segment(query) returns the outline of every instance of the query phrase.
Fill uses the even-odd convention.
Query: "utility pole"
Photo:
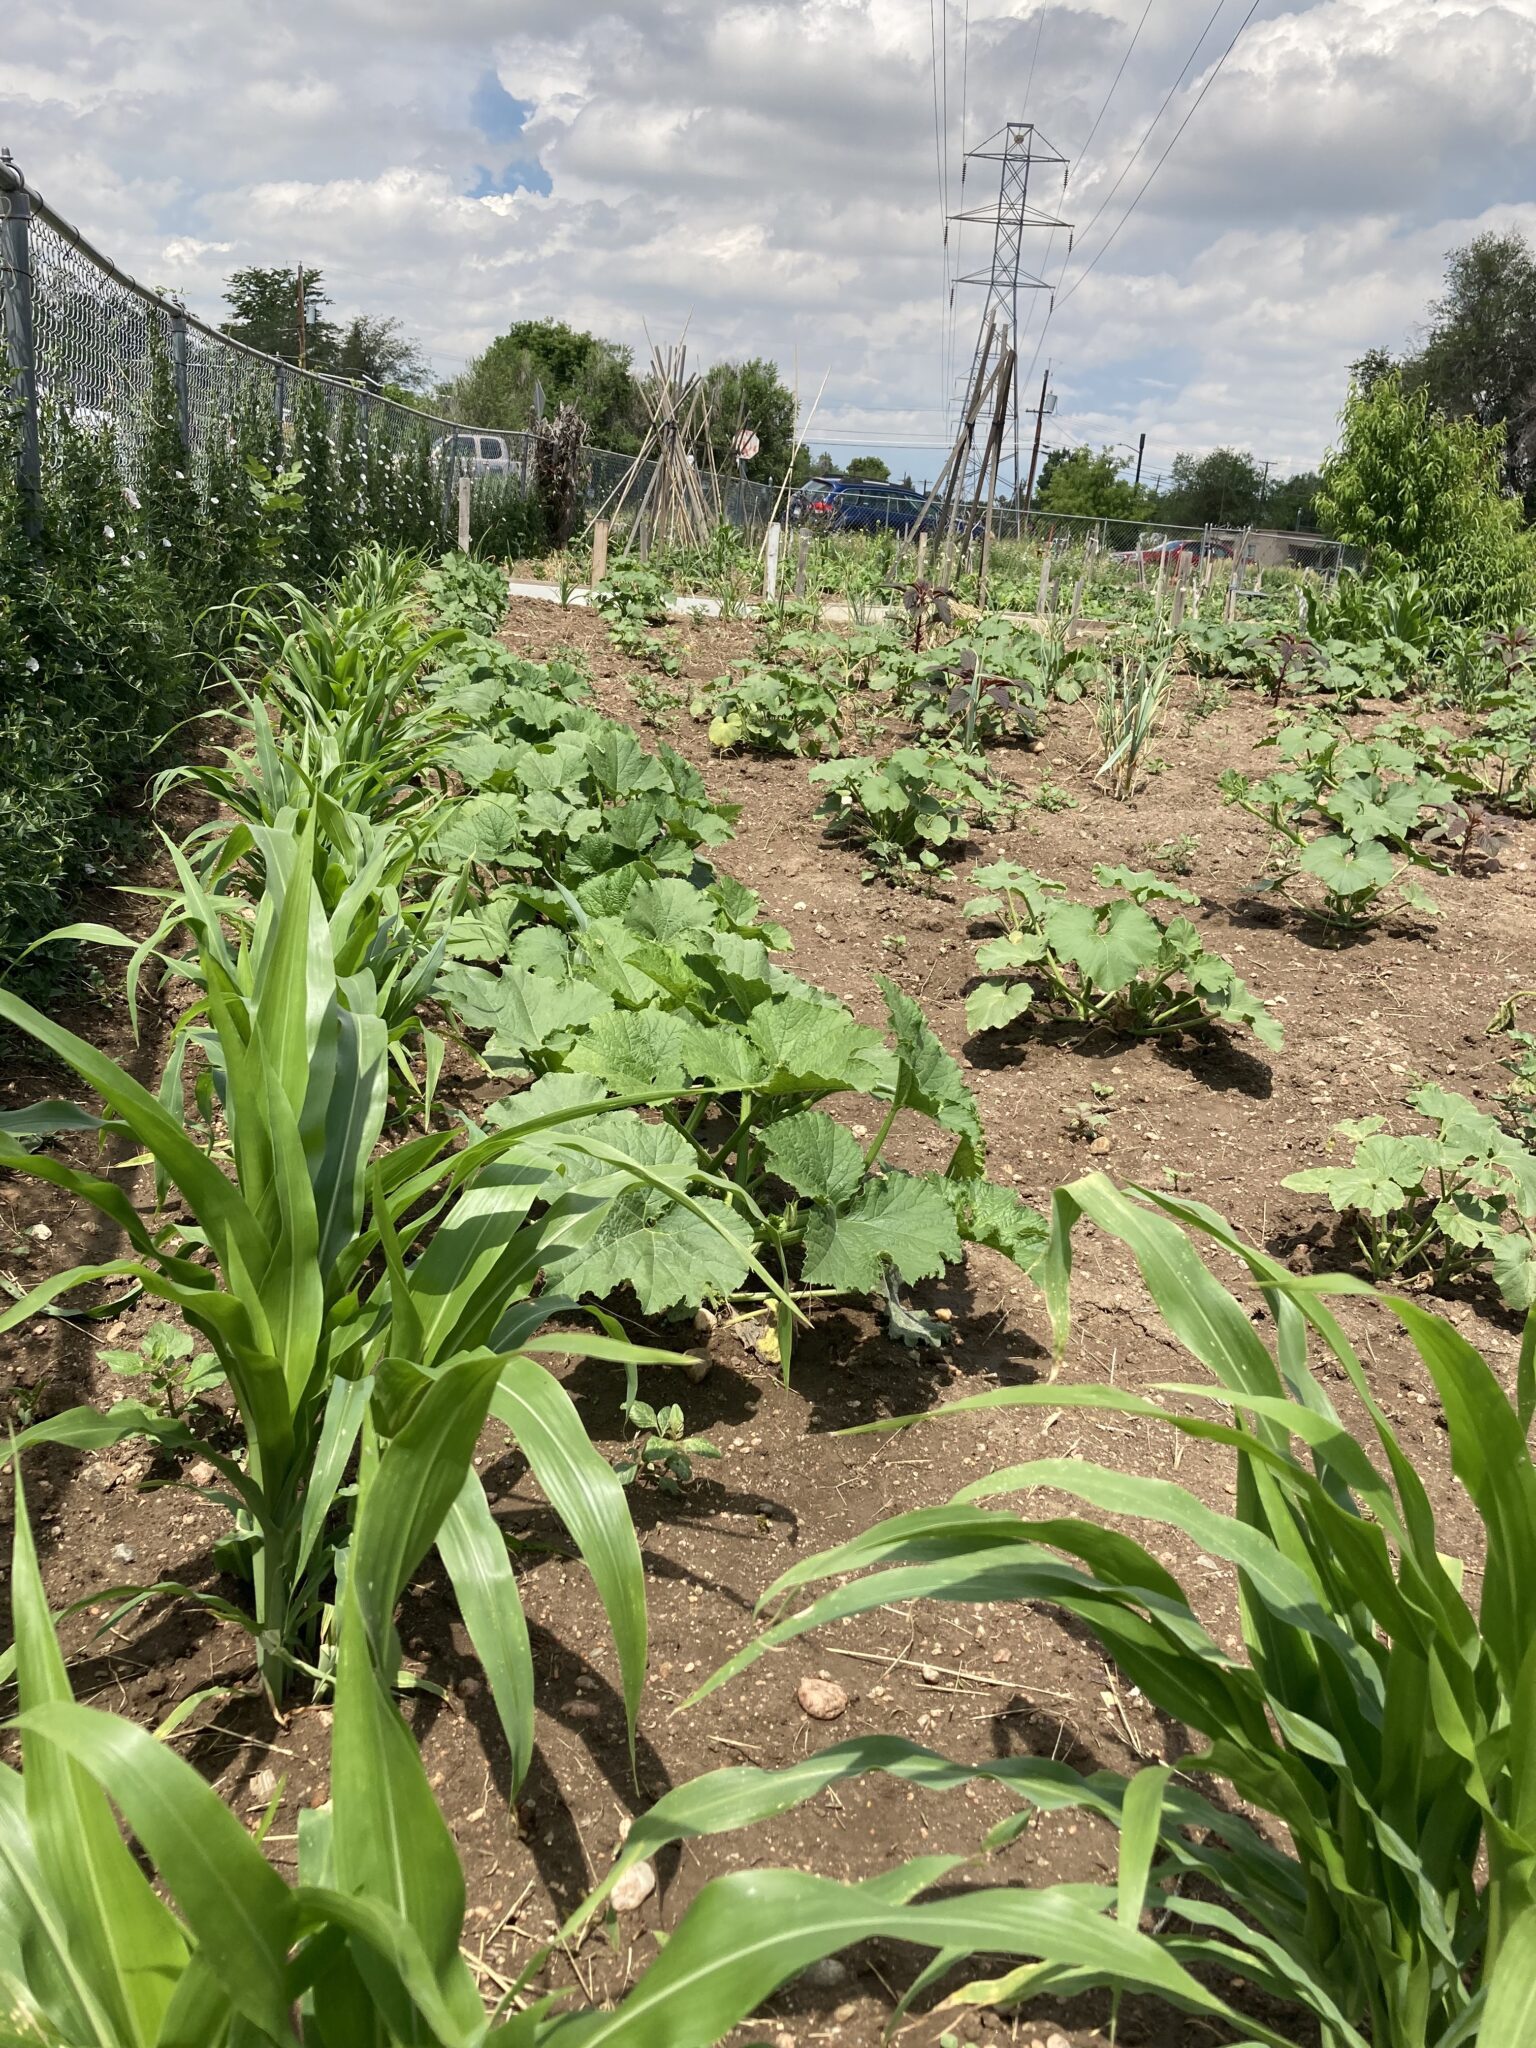
[[[1044,167],[1061,168],[1061,192],[1065,191],[1068,164],[1031,123],[1013,120],[966,154],[965,165],[991,161],[1000,165],[998,195],[995,203],[951,215],[952,220],[976,222],[993,228],[993,244],[988,266],[957,278],[956,283],[981,285],[987,291],[968,390],[982,366],[982,336],[987,333],[989,317],[1009,335],[1014,349],[1013,432],[1014,498],[1018,503],[1022,478],[1018,344],[1020,291],[1048,291],[1050,285],[1024,263],[1024,230],[1065,230],[1071,238],[1071,225],[1030,201],[1031,175]]]
[[[1048,366],[1042,382],[1039,404],[1035,412],[1035,425],[1027,485],[1023,500],[1023,510],[1027,512],[1032,509],[1044,419],[1047,409],[1047,393],[1050,370]]]
[[[297,312],[297,365],[302,370],[305,365],[305,327],[304,270],[301,262],[297,270],[296,300]]]
[[[1264,463],[1259,498],[1259,510],[1261,517],[1267,500],[1267,484],[1268,476],[1271,465],[1271,461],[1267,458]]]
[[[1146,431],[1141,431],[1139,438],[1133,490],[1138,492],[1141,480],[1146,442]]]

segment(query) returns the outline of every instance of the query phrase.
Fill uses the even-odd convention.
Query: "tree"
[[[556,320],[517,322],[468,365],[462,376],[443,388],[440,401],[459,418],[487,428],[526,429],[534,424],[540,391],[544,417],[553,417],[564,404],[579,411],[593,444],[629,454],[638,450],[644,429],[644,406],[631,367],[631,350]]]
[[[412,391],[420,389],[429,374],[428,359],[418,343],[408,334],[398,318],[364,314],[354,317],[341,342],[335,367],[340,375],[364,380],[380,388],[389,386]]]
[[[1137,518],[1145,507],[1148,496],[1119,476],[1119,459],[1109,447],[1095,455],[1084,447],[1052,452],[1055,459],[1048,464],[1037,487],[1035,503],[1040,511],[1067,516]]]
[[[235,271],[226,281],[223,295],[235,317],[223,324],[223,332],[248,346],[291,363],[300,362],[299,270],[295,269],[250,267]],[[336,365],[337,329],[320,311],[331,302],[323,287],[322,272],[305,267],[303,274],[303,362],[308,369],[331,370]]]
[[[1441,412],[1503,430],[1505,479],[1536,512],[1536,254],[1520,232],[1482,234],[1448,256],[1444,295],[1430,308],[1431,322],[1423,347],[1403,364],[1406,389],[1425,389]]]
[[[1170,524],[1240,526],[1263,524],[1264,471],[1250,452],[1222,446],[1200,457],[1186,452],[1176,455],[1171,466],[1169,487],[1160,496],[1157,510]]]
[[[1368,392],[1355,386],[1342,413],[1342,442],[1325,460],[1317,510],[1325,529],[1343,542],[1368,550],[1374,572],[1417,574],[1442,618],[1492,627],[1508,624],[1536,600],[1536,541],[1522,524],[1519,504],[1503,494],[1504,430],[1436,412],[1427,388],[1408,389],[1402,373],[1380,377]]]
[[[814,458],[810,465],[808,473],[821,477],[833,478],[843,476],[843,470],[830,452],[824,450]]]
[[[1315,531],[1317,524],[1315,501],[1322,479],[1318,472],[1306,471],[1270,484],[1262,506],[1261,523],[1268,528],[1296,531]]]
[[[732,450],[737,433],[747,428],[758,436],[759,452],[745,466],[750,480],[778,482],[787,474],[795,448],[797,423],[795,397],[781,381],[777,367],[768,359],[756,358],[740,363],[725,362],[714,365],[704,375],[710,414],[710,439],[717,465],[734,473],[736,465]],[[802,468],[798,460],[795,466],[798,478]],[[810,474],[808,460],[802,474]]]
[[[884,460],[874,455],[857,456],[847,464],[845,474],[851,480],[887,483],[890,479],[889,466]]]

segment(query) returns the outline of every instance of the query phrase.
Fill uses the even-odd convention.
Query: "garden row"
[[[186,998],[156,1092],[12,995],[0,1012],[85,1082],[99,1108],[47,1101],[4,1119],[0,1163],[92,1205],[126,1241],[124,1255],[51,1275],[5,1312],[0,1330],[97,1286],[166,1302],[203,1355],[164,1345],[174,1397],[50,1416],[16,1441],[93,1447],[136,1433],[215,1472],[203,1492],[230,1515],[219,1619],[247,1633],[266,1690],[334,1699],[330,1800],[299,1824],[299,1885],[289,1887],[198,1775],[144,1728],[71,1702],[18,1491],[15,1604],[22,1771],[0,1773],[6,1991],[35,2034],[76,2042],[711,2042],[816,1957],[880,1933],[936,1952],[909,1996],[970,1957],[1020,1959],[961,1994],[983,2006],[1097,1986],[1153,1992],[1250,2040],[1284,2044],[1315,2023],[1335,2043],[1516,2039],[1536,1945],[1530,1696],[1536,1685],[1536,1482],[1525,1440],[1536,1397],[1536,1341],[1527,1339],[1514,1403],[1472,1347],[1415,1304],[1390,1303],[1443,1403],[1458,1468],[1487,1533],[1480,1605],[1468,1605],[1428,1500],[1326,1298],[1361,1283],[1300,1279],[1196,1205],[1087,1179],[1058,1191],[1050,1224],[986,1177],[986,1138],[960,1068],[893,981],[882,1032],[772,959],[788,942],[749,890],[708,863],[733,821],[686,762],[591,709],[577,667],[521,662],[496,640],[498,579],[463,562],[432,573],[424,626],[415,564],[367,552],[322,604],[295,590],[245,618],[237,745],[189,777],[220,800],[219,818],[171,851],[175,888],[148,939],[76,931],[127,950],[130,1000],[166,975]],[[1076,1223],[1127,1245],[1169,1326],[1209,1376],[1161,1401],[1095,1383],[1004,1386],[958,1407],[1096,1411],[1236,1455],[1235,1512],[1217,1513],[1183,1487],[1060,1457],[1004,1470],[785,1573],[764,1600],[825,1586],[707,1682],[824,1623],[911,1599],[1054,1604],[1089,1627],[1125,1682],[1208,1742],[1191,1775],[1154,1763],[1126,1778],[1025,1755],[966,1765],[899,1736],[856,1736],[781,1770],[728,1769],[669,1793],[639,1819],[577,1926],[666,1842],[750,1825],[871,1771],[932,1793],[985,1781],[1019,1802],[999,1845],[1041,1813],[1083,1807],[1122,1831],[1117,1883],[941,1888],[953,1864],[924,1855],[864,1883],[758,1868],[710,1884],[613,2012],[560,2012],[529,1992],[541,1952],[489,2011],[460,1953],[465,1895],[456,1849],[394,1700],[401,1591],[435,1548],[490,1686],[518,1783],[532,1755],[534,1668],[511,1560],[473,1459],[488,1417],[509,1429],[590,1570],[609,1618],[630,1730],[645,1681],[645,1583],[624,1490],[543,1356],[588,1356],[625,1371],[643,1461],[667,1468],[678,1439],[636,1407],[639,1372],[676,1355],[629,1342],[612,1310],[744,1316],[791,1373],[795,1332],[830,1298],[875,1294],[893,1330],[921,1345],[934,1335],[904,1293],[981,1243],[1037,1273],[1064,1353]],[[1127,993],[1150,963],[1097,971],[1011,872],[978,917],[1008,909],[1011,987],[1054,960],[1039,1005],[1175,1029]],[[1244,1655],[1222,1648],[1169,1568],[1120,1524],[1175,1525],[1240,1575]],[[1240,1259],[1272,1318],[1276,1350],[1194,1252],[1204,1238]],[[943,1136],[946,1170],[902,1173],[882,1158],[904,1112]],[[1127,873],[1087,922],[1131,934],[1169,892]],[[1381,1459],[1349,1433],[1305,1357],[1310,1336],[1369,1416]],[[1233,1003],[1234,975],[1205,984],[1185,959],[1153,982],[1183,980],[1177,1029]],[[1032,1520],[982,1503],[1039,1488],[1087,1511]],[[154,1201],[137,1207],[97,1147],[151,1163]],[[458,1081],[468,1060],[508,1086],[471,1114]],[[880,1120],[867,1144],[824,1103],[871,1098]],[[1283,1824],[1290,1847],[1227,1810],[1226,1792]],[[122,1844],[112,1808],[124,1815],[172,1906]],[[111,1591],[116,1617],[178,1587]]]

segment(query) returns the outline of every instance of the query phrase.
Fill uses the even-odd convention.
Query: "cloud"
[[[1030,234],[1023,259],[1062,286],[1032,376],[1049,360],[1061,407],[1046,438],[1131,441],[1145,428],[1154,472],[1177,450],[1236,440],[1283,469],[1315,463],[1330,434],[1350,362],[1372,343],[1401,344],[1438,288],[1445,253],[1485,225],[1536,227],[1518,172],[1536,145],[1536,0],[1265,0],[1161,168],[1159,161],[1242,17],[1244,0],[1226,0],[1200,43],[1211,9],[1153,6],[1130,50],[1145,0],[1052,0],[1025,10],[991,0],[734,0],[608,0],[592,11],[558,0],[446,0],[430,11],[402,0],[265,0],[198,10],[170,0],[17,0],[9,17],[0,124],[33,182],[128,270],[175,287],[216,318],[222,277],[239,264],[305,261],[323,269],[338,312],[396,313],[421,336],[445,376],[515,319],[554,314],[636,346],[687,331],[698,356],[770,354],[810,399],[830,372],[815,437],[853,435],[935,469],[947,412],[969,359],[983,294],[949,280],[989,259],[986,230],[942,221],[995,192],[996,165],[961,167],[962,149],[1025,114],[1070,158],[1095,134],[1062,199],[1060,174],[1039,173],[1032,197],[1077,222],[1078,240]],[[1040,340],[1044,297],[1030,301],[1024,360]]]

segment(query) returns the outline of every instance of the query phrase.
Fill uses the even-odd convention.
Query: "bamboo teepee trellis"
[[[650,373],[640,388],[650,417],[645,438],[629,469],[596,515],[626,529],[625,545],[644,553],[654,544],[706,545],[721,521],[722,507],[711,442],[709,393],[702,377],[687,370],[687,349],[681,342],[664,350],[652,345]]]

